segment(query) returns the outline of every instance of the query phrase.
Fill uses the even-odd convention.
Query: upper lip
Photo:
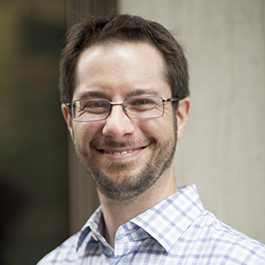
[[[134,151],[134,150],[146,148],[149,144],[147,145],[137,147],[133,147],[119,148],[104,147],[96,148],[98,151],[111,152],[117,152],[121,153],[123,152]]]

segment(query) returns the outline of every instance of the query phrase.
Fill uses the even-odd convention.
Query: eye
[[[136,100],[131,103],[133,105],[144,105],[152,104],[156,103],[149,99],[138,99],[140,100]]]
[[[80,102],[80,109],[81,109],[86,112],[93,113],[101,113],[109,110],[109,105],[107,101],[89,100],[91,101],[86,101]]]
[[[148,110],[156,107],[158,103],[156,99],[155,101],[155,98],[151,98],[145,97],[147,98],[132,98],[128,103],[128,107],[135,110]]]
[[[84,107],[85,109],[88,108],[88,109],[93,108],[101,108],[105,106],[104,102],[90,102],[86,103]]]

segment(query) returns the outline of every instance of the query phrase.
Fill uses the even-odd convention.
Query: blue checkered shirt
[[[80,232],[74,235],[40,261],[37,265],[68,265],[72,264],[79,265],[100,265],[117,264],[121,265],[136,264],[134,265],[179,264],[187,265],[194,264],[211,264],[215,265],[222,264],[252,264],[254,265],[265,264],[265,245],[252,239],[224,224],[215,217],[212,213],[205,211],[195,186],[191,185],[182,188],[176,193],[118,228],[115,239],[115,250],[106,241],[101,232],[102,212],[100,206],[87,222]]]

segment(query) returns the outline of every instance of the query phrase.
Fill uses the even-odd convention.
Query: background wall
[[[159,22],[171,31],[185,48],[190,70],[190,85],[192,102],[190,117],[184,139],[178,143],[177,154],[175,161],[175,172],[177,184],[182,185],[196,183],[205,207],[213,212],[221,220],[252,237],[265,243],[265,177],[265,128],[264,115],[265,85],[265,0],[224,0],[220,1],[206,0],[119,0],[119,12],[139,15],[145,18]]]
[[[64,240],[69,234],[68,178],[67,161],[67,135],[64,122],[60,110],[60,104],[57,86],[58,80],[58,63],[60,51],[63,45],[61,41],[65,32],[65,0],[48,0],[44,1],[36,0],[0,0],[0,129],[0,248],[0,265],[35,264],[45,254]]]

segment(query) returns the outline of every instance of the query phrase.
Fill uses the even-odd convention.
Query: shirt
[[[101,265],[115,264],[124,265],[132,264],[143,265],[150,264],[154,265],[159,264],[179,264],[188,265],[197,264],[201,265],[206,264],[229,264],[254,265],[265,264],[265,248],[264,244],[252,239],[219,221],[213,214],[205,210],[200,199],[195,185],[190,185],[179,189],[179,191],[143,213],[132,219],[127,223],[120,226],[116,232],[114,249],[107,243],[101,232],[102,222],[102,212],[100,206],[86,223],[79,233],[74,235],[40,261],[37,265],[68,265],[72,264],[81,265]]]

